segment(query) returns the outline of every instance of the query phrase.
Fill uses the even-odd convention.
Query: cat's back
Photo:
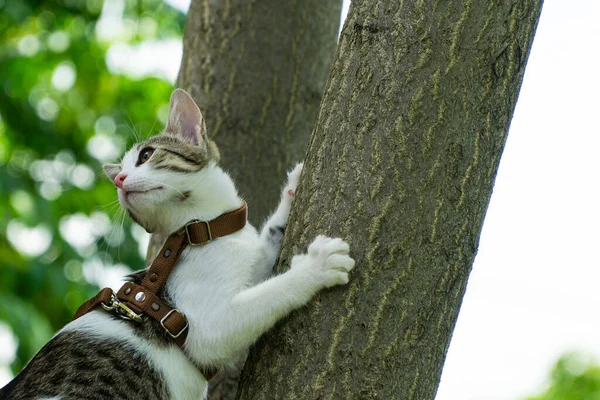
[[[150,366],[147,359],[126,342],[112,338],[90,335],[83,331],[72,331],[67,330],[59,333],[41,349],[16,378],[0,390],[0,400],[55,399],[168,399],[168,393],[157,371]]]
[[[59,399],[65,400],[78,399],[153,399],[195,399],[205,399],[207,384],[197,368],[191,364],[183,352],[174,344],[155,343],[135,334],[131,321],[124,321],[101,310],[95,310],[68,324],[40,350],[18,376],[0,391],[0,400]]]

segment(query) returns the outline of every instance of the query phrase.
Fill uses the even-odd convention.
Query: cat
[[[206,399],[208,381],[199,368],[227,368],[244,360],[251,345],[280,319],[305,304],[321,289],[347,283],[355,261],[349,256],[349,245],[339,238],[317,237],[308,248],[307,254],[293,256],[288,272],[271,277],[272,269],[277,257],[303,164],[298,164],[289,174],[278,207],[259,232],[249,223],[241,230],[199,246],[187,246],[162,292],[165,301],[185,314],[189,324],[189,332],[182,351],[157,323],[151,319],[142,324],[124,320],[102,309],[96,309],[69,323],[52,338],[14,379],[0,391],[0,399],[195,399]],[[104,170],[117,188],[119,202],[135,222],[151,232],[167,235],[176,231],[193,219],[207,221],[241,206],[242,202],[229,175],[218,166],[219,152],[214,142],[208,139],[204,120],[198,106],[184,90],[176,89],[171,96],[167,126],[163,132],[133,146],[124,156],[120,164],[106,164]],[[146,272],[142,271],[129,276],[138,284]]]

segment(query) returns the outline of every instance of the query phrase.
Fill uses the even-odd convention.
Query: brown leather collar
[[[167,304],[159,297],[159,292],[163,289],[183,250],[189,245],[202,245],[215,239],[231,234],[240,230],[245,226],[247,219],[247,206],[244,201],[242,206],[236,210],[221,215],[210,221],[192,221],[168,237],[156,258],[148,270],[140,285],[133,282],[126,282],[116,294],[109,288],[104,288],[96,295],[81,305],[74,315],[74,320],[100,306],[106,310],[116,312],[120,317],[142,323],[149,317],[159,322],[167,334],[174,339],[175,343],[182,349],[188,334],[188,322],[183,313]],[[216,370],[201,369],[208,381],[216,374]]]

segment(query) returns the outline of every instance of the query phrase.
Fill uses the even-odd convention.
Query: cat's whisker
[[[124,236],[126,236],[125,230],[124,227],[124,223],[126,216],[126,214],[124,210],[123,210],[120,227],[119,234],[123,236],[121,236],[119,237],[119,241],[120,241],[124,240]],[[121,262],[120,253],[120,248],[121,246],[118,247],[117,255],[117,259],[120,263]]]
[[[105,210],[109,216],[109,230],[100,236],[96,239],[95,243],[98,247],[98,251],[101,253],[103,245],[98,243],[103,239],[104,245],[104,253],[105,257],[108,253],[110,239],[114,231],[114,221],[119,214],[124,210],[116,208],[118,205],[113,204],[109,211],[106,209],[109,207],[104,207],[104,211]]]
[[[126,213],[124,209],[119,209],[117,213],[114,216],[111,221],[111,228],[108,235],[106,239],[107,247],[107,252],[110,243],[114,243],[115,241],[120,242],[122,241],[122,235],[124,234],[123,229],[123,225]],[[120,261],[120,246],[117,246],[117,261],[121,262]],[[115,236],[119,234],[118,238]],[[115,239],[119,240],[112,240]]]
[[[156,220],[156,215],[157,207],[154,207],[152,211],[152,215],[154,220]],[[153,192],[149,192],[150,196],[151,195],[153,202],[155,202],[155,197]]]
[[[160,184],[166,187],[171,189],[179,194],[183,198],[185,198],[186,197],[183,192],[182,192],[171,185],[168,184],[163,182],[163,183]]]
[[[116,214],[122,210],[119,203],[117,198],[117,200],[109,203],[105,205],[96,207],[98,209],[100,209],[106,213],[109,217],[112,224],[112,220]]]
[[[96,207],[100,208],[113,208],[119,205],[119,201],[118,198],[114,200],[103,205],[99,206]]]
[[[126,111],[126,115],[128,119],[131,124],[131,126],[127,125],[130,130],[133,134],[134,138],[136,142],[140,142],[141,140],[140,136],[135,127],[135,125],[132,120],[128,113]]]
[[[125,212],[126,211],[121,208],[119,208],[115,214],[111,217],[110,226],[111,227],[109,231],[108,236],[106,241],[107,245],[107,252],[109,243],[113,242],[113,236],[116,234],[122,234],[119,232],[121,232],[118,228],[118,226],[122,224],[122,222],[117,222],[120,218],[120,220],[123,220],[125,216]]]
[[[158,121],[158,118],[156,118],[154,122],[147,135],[145,136],[147,137],[151,136],[155,126]]]

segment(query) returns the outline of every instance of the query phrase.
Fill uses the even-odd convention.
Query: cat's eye
[[[155,149],[148,147],[143,149],[140,151],[137,164],[138,165],[142,164],[149,160]]]

